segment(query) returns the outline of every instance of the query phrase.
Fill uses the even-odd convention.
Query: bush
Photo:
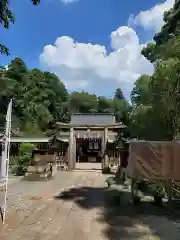
[[[15,165],[12,169],[12,174],[13,174],[17,176],[23,176],[27,170],[27,168],[22,166],[23,165]]]
[[[136,185],[137,189],[146,194],[149,194],[153,196],[154,197],[159,197],[163,198],[165,195],[165,189],[162,183],[156,183],[149,181],[145,181],[141,180],[136,183]]]
[[[13,171],[16,175],[21,176],[25,174],[27,170],[29,165],[32,158],[32,151],[36,149],[36,146],[34,144],[28,143],[23,143],[20,145],[19,154],[19,158],[17,164],[14,168]]]
[[[150,186],[150,191],[151,189],[152,196],[162,198],[165,196],[165,189],[163,185],[164,184],[158,183],[152,183]]]
[[[14,166],[18,164],[17,163],[19,158],[18,156],[10,156],[9,161],[10,166]]]
[[[30,157],[31,159],[32,155],[32,151],[36,149],[36,146],[34,144],[28,143],[23,143],[20,145],[19,154],[20,156],[24,156],[25,155]]]

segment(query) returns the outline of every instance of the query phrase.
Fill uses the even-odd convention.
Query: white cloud
[[[163,24],[163,18],[164,12],[168,10],[174,6],[175,0],[166,0],[164,3],[158,4],[151,8],[151,9],[145,11],[141,11],[137,16],[136,14],[135,18],[132,14],[129,18],[129,22],[128,20],[129,26],[137,25],[141,26],[145,29],[151,29],[157,32],[159,31]]]
[[[152,73],[153,69],[152,65],[141,55],[141,50],[142,46],[139,42],[139,39],[136,33],[133,29],[126,26],[123,26],[112,32],[110,36],[110,40],[112,51],[108,54],[106,47],[98,44],[82,43],[77,42],[70,37],[66,36],[58,37],[54,44],[45,46],[43,51],[40,57],[40,61],[43,67],[57,74],[69,89],[84,89],[88,87],[88,89],[101,89],[106,87],[119,86],[125,89],[126,92],[130,91],[134,82],[141,74]]]
[[[79,0],[60,0],[62,3],[67,4],[69,4],[77,1]]]

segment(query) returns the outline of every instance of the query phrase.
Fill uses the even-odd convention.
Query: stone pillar
[[[108,128],[104,128],[103,140],[102,138],[103,142],[102,151],[103,151],[102,166],[102,173],[108,173],[110,172],[109,165],[109,159],[107,155],[108,154],[104,154],[105,152],[108,139]]]
[[[74,129],[72,128],[70,128],[69,140],[68,155],[68,170],[73,170],[74,166],[73,159],[73,147],[74,143],[73,145],[74,139]]]

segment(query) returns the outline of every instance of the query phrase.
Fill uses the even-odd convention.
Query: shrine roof
[[[87,127],[96,128],[102,128],[106,127],[113,128],[126,128],[126,126],[121,122],[116,122],[115,117],[113,114],[94,113],[92,114],[89,113],[85,114],[75,113],[77,114],[72,114],[71,118],[71,122],[69,124],[60,122],[57,123],[58,126],[63,128],[63,127],[67,128],[71,127],[78,128],[89,128]]]
[[[102,124],[110,124],[108,125],[114,124],[116,123],[115,118],[115,116],[111,114],[112,115],[108,114],[73,114],[71,117],[71,124],[87,125]]]

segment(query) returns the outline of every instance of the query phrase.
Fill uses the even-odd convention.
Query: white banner
[[[0,205],[3,215],[3,223],[5,223],[6,210],[7,200],[7,191],[8,181],[9,163],[10,144],[11,132],[11,123],[12,105],[12,100],[11,100],[8,106],[6,117],[5,132],[3,137],[2,148],[2,155],[0,165],[0,182],[1,186],[0,187],[5,187],[5,191],[3,191],[4,196],[3,199],[4,199],[3,204],[1,203],[0,202],[1,206]]]
[[[12,100],[11,100],[8,106],[6,118],[5,131],[3,138],[2,147],[2,156],[1,161],[0,174],[0,178],[1,182],[5,181],[8,175],[8,167],[9,157],[10,143],[11,125],[11,120],[12,104]]]

